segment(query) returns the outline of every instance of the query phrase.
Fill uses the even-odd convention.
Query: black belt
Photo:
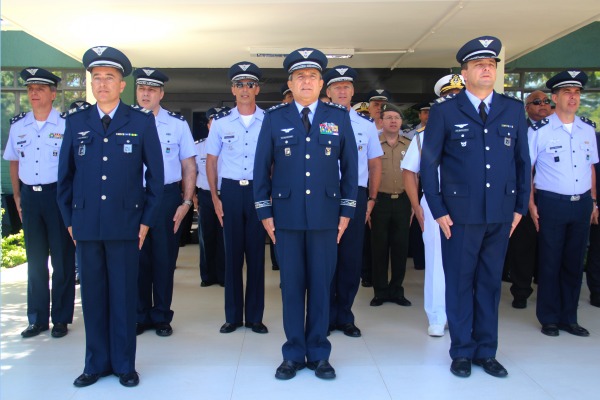
[[[247,179],[241,180],[236,180],[225,178],[223,178],[222,181],[229,181],[235,183],[240,185],[238,186],[247,186],[251,184],[252,182],[252,180],[245,180]]]
[[[40,192],[50,190],[55,190],[57,186],[57,185],[56,181],[55,183],[45,184],[35,185],[31,185],[23,184],[22,187],[29,189],[35,192]]]
[[[591,197],[591,190],[589,190],[582,194],[576,195],[564,195],[551,192],[543,190],[537,190],[537,194],[542,196],[561,200],[574,202],[572,201],[578,201]]]
[[[380,192],[378,193],[378,197],[387,198],[394,200],[398,199],[398,198],[404,194],[406,193],[404,192],[397,194],[392,194]]]

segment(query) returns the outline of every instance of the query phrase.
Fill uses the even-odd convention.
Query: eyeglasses
[[[548,105],[552,102],[550,100],[546,98],[547,99],[536,99],[532,101],[527,103],[527,105],[532,104],[539,106],[543,104]]]
[[[398,121],[403,119],[400,117],[388,116],[381,119],[384,119],[382,120],[391,121]]]
[[[236,82],[231,85],[236,88],[241,89],[245,86],[246,86],[250,89],[255,88],[253,87],[258,87],[258,82]]]

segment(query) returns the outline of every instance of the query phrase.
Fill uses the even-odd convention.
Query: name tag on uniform
[[[80,156],[84,156],[86,152],[86,146],[82,144],[79,147],[78,151],[78,155]]]
[[[132,153],[132,145],[130,144],[124,144],[124,153],[128,153],[126,154]]]
[[[285,156],[291,156],[291,148],[285,148],[284,151]]]

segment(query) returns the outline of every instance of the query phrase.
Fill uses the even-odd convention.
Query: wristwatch
[[[373,197],[368,197],[368,201],[375,201],[373,202],[377,203],[377,198]]]
[[[193,202],[190,200],[183,200],[182,205],[184,205],[184,204],[189,206],[191,208],[193,206]]]

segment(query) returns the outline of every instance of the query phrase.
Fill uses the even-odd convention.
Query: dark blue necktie
[[[310,113],[310,109],[308,107],[304,107],[302,111],[302,119],[303,125],[307,134],[309,133],[311,126],[310,119],[309,121],[308,114]]]

